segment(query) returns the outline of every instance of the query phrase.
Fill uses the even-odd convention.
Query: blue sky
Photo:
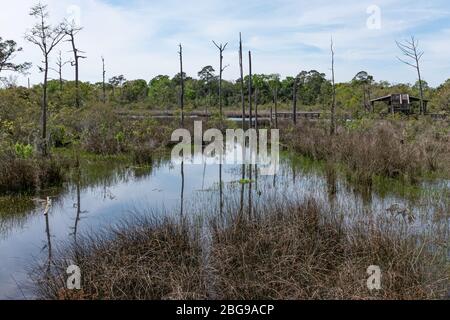
[[[338,81],[349,81],[358,71],[365,70],[374,75],[376,80],[414,83],[417,77],[413,69],[400,63],[396,57],[399,53],[394,41],[415,35],[425,53],[423,60],[423,76],[431,85],[436,86],[450,77],[450,2],[442,0],[414,1],[399,0],[357,1],[353,0],[327,1],[285,0],[259,1],[177,0],[155,1],[131,0],[47,0],[52,20],[56,22],[64,17],[75,18],[84,28],[78,39],[79,47],[87,53],[88,59],[82,61],[81,78],[93,82],[101,80],[100,56],[105,55],[108,77],[123,73],[127,79],[142,78],[148,80],[159,74],[175,74],[178,70],[177,44],[181,42],[184,47],[186,72],[194,76],[204,65],[212,65],[218,70],[218,53],[211,40],[229,44],[225,53],[225,63],[229,65],[223,77],[231,80],[239,77],[237,48],[239,32],[243,32],[244,48],[253,52],[253,68],[255,73],[279,73],[283,76],[296,74],[302,70],[315,69],[330,75],[330,37],[334,39],[336,55],[336,76]],[[38,49],[23,41],[23,35],[33,22],[27,15],[28,9],[35,1],[31,0],[21,0],[17,3],[5,2],[0,13],[0,37],[14,39],[24,47],[24,51],[16,60],[30,60],[36,65],[40,62]],[[34,68],[31,77],[33,83],[40,81],[41,76]],[[64,57],[70,58],[68,43],[61,47]],[[64,73],[67,78],[72,78],[72,70],[67,66]],[[23,84],[27,78],[19,77],[18,81]]]

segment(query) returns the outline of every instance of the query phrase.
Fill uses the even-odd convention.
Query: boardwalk
[[[152,111],[137,113],[133,113],[125,111],[119,112],[119,115],[126,117],[136,118],[136,119],[150,116],[158,118],[168,118],[172,117],[179,116],[179,112],[168,110],[166,111]],[[312,119],[317,119],[321,118],[322,112],[318,111],[314,111],[312,112],[297,112],[297,117],[301,118]],[[206,113],[202,111],[192,111],[185,115],[192,118],[208,118],[214,115],[210,113]],[[223,115],[227,118],[242,118],[242,113],[235,111],[225,111]],[[285,119],[292,118],[292,112],[277,112],[279,119]],[[262,111],[258,113],[258,119],[270,119],[270,111]],[[248,118],[248,114],[245,116]],[[272,116],[275,117],[275,115]]]
[[[165,111],[144,111],[136,113],[125,111],[118,112],[119,115],[125,117],[132,119],[143,119],[148,117],[161,118],[168,118],[179,117],[179,112],[169,110]],[[297,118],[302,119],[315,120],[329,117],[329,116],[320,111],[312,111],[306,112],[297,112]],[[188,118],[208,118],[214,115],[203,111],[193,111],[184,115]],[[242,113],[238,111],[225,111],[224,116],[229,119],[242,119]],[[430,114],[432,113],[426,115],[435,121],[444,120],[449,120],[448,116],[444,114]],[[258,120],[263,121],[270,121],[270,111],[265,111],[258,112]],[[277,113],[279,119],[282,120],[292,119],[293,112],[283,111]],[[352,116],[349,114],[341,114],[336,117],[341,120],[352,120]],[[382,119],[388,114],[380,114],[380,119]],[[249,117],[247,113],[246,120]],[[274,114],[272,118],[276,118]]]

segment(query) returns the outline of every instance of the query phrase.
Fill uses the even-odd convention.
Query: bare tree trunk
[[[63,68],[66,64],[71,63],[68,61],[64,62],[62,58],[62,54],[60,50],[59,53],[56,63],[57,69],[56,69],[49,67],[49,70],[52,70],[58,73],[59,89],[60,93],[63,89],[63,81],[62,72]]]
[[[105,60],[103,56],[102,59],[102,83],[103,99],[103,103],[106,103],[106,77],[105,64]]]
[[[184,84],[183,65],[183,59],[182,55],[183,55],[182,49],[182,45],[180,43],[179,47],[180,49],[179,53],[180,61],[180,69],[181,89],[180,99],[181,117],[181,124],[183,128],[184,126]]]
[[[75,63],[75,77],[76,95],[76,107],[79,108],[81,104],[80,101],[80,97],[79,80],[79,67],[78,58],[77,54],[75,54],[76,58]]]
[[[255,107],[255,129],[258,129],[258,87],[256,87],[254,91]]]
[[[423,86],[422,82],[421,73],[420,69],[419,60],[416,53],[416,59],[417,69],[419,81],[420,99],[420,113],[421,115],[425,115],[424,98],[423,90]]]
[[[47,156],[48,154],[47,131],[47,113],[48,103],[47,99],[48,77],[48,70],[49,66],[48,59],[48,55],[49,54],[45,55],[44,64],[44,78],[43,89],[42,106],[41,133],[42,142],[41,148],[41,152],[43,156]]]
[[[66,33],[69,37],[70,38],[67,42],[71,42],[73,55],[74,55],[74,60],[71,65],[75,67],[75,78],[76,96],[75,103],[77,109],[81,106],[81,101],[79,83],[79,59],[83,59],[87,58],[78,54],[83,51],[76,48],[75,41],[75,35],[83,28],[75,28],[74,26],[70,26],[67,30]]]
[[[275,128],[278,129],[278,112],[277,108],[278,100],[277,102],[278,98],[278,89],[276,86],[275,90],[274,99],[275,115]]]
[[[72,64],[75,68],[75,77],[76,97],[75,102],[76,108],[80,108],[80,101],[79,80],[79,60],[80,56],[78,54],[78,50],[75,45],[74,32],[72,29],[71,32],[68,33],[70,37],[70,42],[71,42],[74,55],[74,61]]]
[[[271,105],[270,110],[270,126],[272,129],[273,125],[273,105]]]
[[[401,62],[414,68],[417,72],[419,80],[420,100],[420,115],[424,115],[426,110],[425,109],[424,97],[422,80],[420,68],[420,61],[424,54],[425,53],[419,50],[419,43],[412,35],[411,40],[407,40],[403,43],[396,41],[397,46],[402,52],[404,56],[413,61],[414,62],[409,62],[409,61],[398,58]]]
[[[252,100],[252,62],[251,51],[249,51],[249,75],[248,86],[249,104],[249,128],[251,128],[253,127]]]
[[[219,82],[219,102],[220,116],[222,120],[223,118],[223,113],[222,106],[223,108],[222,101],[222,83],[223,71],[224,71],[226,67],[223,67],[223,53],[226,48],[228,44],[227,42],[225,45],[219,44],[221,45],[219,45],[213,41],[214,45],[218,48],[220,56],[220,63]]]
[[[47,6],[40,3],[31,8],[30,16],[38,19],[38,21],[30,31],[26,33],[25,38],[28,41],[39,47],[43,55],[43,60],[44,66],[42,69],[44,73],[43,89],[41,111],[41,137],[40,150],[43,156],[48,156],[47,125],[47,115],[48,103],[47,95],[48,83],[49,61],[49,56],[53,49],[63,40],[66,35],[64,25],[60,23],[57,27],[53,28],[45,21],[48,16]]]
[[[333,40],[331,40],[331,46],[332,66],[332,95],[331,116],[331,122],[330,133],[331,135],[335,135],[336,131],[336,125],[335,121],[336,114],[335,116],[336,108],[336,92],[335,81],[334,60],[334,47]]]
[[[210,82],[209,75],[208,73],[206,77],[207,81],[208,99],[207,103],[205,105],[205,117],[208,117],[208,104],[211,105],[211,87]]]
[[[222,170],[222,166],[223,168],[222,161],[222,154],[221,157],[219,167],[219,202],[220,212],[220,216],[223,216],[223,209],[224,205],[223,196],[223,189]]]
[[[64,64],[62,60],[61,50],[59,53],[59,57],[57,63],[58,68],[59,82],[60,91],[64,90],[63,89],[62,69],[62,68]]]
[[[298,82],[297,76],[294,81],[293,88],[293,123],[296,124],[297,124],[297,84],[298,86],[297,80]]]
[[[220,54],[220,64],[219,81],[219,109],[221,119],[223,115],[222,112],[223,112],[222,107],[222,84],[223,66],[223,57],[221,52]]]
[[[248,217],[251,218],[252,216],[252,182],[252,165],[250,162],[249,167],[249,181],[248,198]],[[250,151],[250,155],[251,157],[251,153]]]
[[[246,117],[245,110],[245,102],[244,85],[244,81],[243,62],[243,54],[242,39],[241,34],[240,32],[240,37],[239,56],[240,70],[241,94],[242,114],[242,130],[245,130],[245,121]],[[245,167],[243,167],[243,171],[245,172]]]
[[[59,66],[59,90],[61,91],[63,90],[63,86],[62,71],[62,66]]]
[[[363,85],[363,101],[364,109],[366,109],[367,111],[368,107],[366,96],[366,87],[364,83]]]

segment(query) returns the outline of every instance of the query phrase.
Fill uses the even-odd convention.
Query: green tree
[[[319,100],[322,86],[323,83],[327,82],[326,75],[315,70],[309,71],[303,71],[297,76],[299,80],[298,81],[299,85],[298,94],[298,98],[303,105],[311,106],[316,104]]]
[[[31,63],[26,62],[21,64],[17,64],[12,62],[15,58],[17,53],[23,50],[21,47],[17,47],[17,43],[12,40],[4,40],[0,36],[0,75],[4,71],[8,71],[24,73],[31,67]]]
[[[356,85],[361,87],[363,92],[363,106],[368,110],[370,110],[371,88],[372,85],[374,80],[373,76],[369,75],[366,71],[359,71],[355,76],[352,81]]]
[[[113,92],[113,96],[115,96],[115,90],[116,88],[120,88],[121,90],[121,98],[123,95],[123,86],[126,81],[127,81],[125,77],[122,75],[118,75],[120,76],[115,76],[111,78],[110,77],[109,84],[113,85],[112,86]]]
[[[448,113],[450,113],[450,79],[448,79],[445,83],[439,86],[436,90],[431,101],[430,107],[434,110],[439,112],[440,111],[444,111]]]
[[[123,86],[123,99],[127,102],[136,102],[144,100],[148,95],[148,87],[147,82],[146,80],[138,79],[139,80],[126,81]]]
[[[149,90],[149,96],[155,106],[160,108],[165,107],[163,108],[172,107],[176,102],[175,93],[175,89],[171,80],[169,76],[163,75],[159,75],[150,81]]]
[[[46,4],[45,6],[40,3],[31,8],[29,15],[36,19],[37,21],[31,30],[27,32],[25,39],[39,48],[43,56],[43,65],[39,68],[44,74],[42,90],[41,119],[41,140],[39,148],[42,155],[47,156],[48,154],[47,118],[48,101],[47,92],[49,65],[49,55],[58,44],[63,40],[66,35],[65,30],[65,26],[62,22],[55,27],[53,27],[48,23],[49,15]]]

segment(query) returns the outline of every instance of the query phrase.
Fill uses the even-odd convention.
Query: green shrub
[[[71,143],[72,138],[70,134],[68,133],[68,129],[63,125],[57,125],[52,127],[51,127],[50,131],[51,141],[52,145],[57,148],[64,147]]]
[[[16,156],[22,159],[30,159],[33,154],[33,148],[31,145],[27,144],[16,143],[15,146],[15,152]]]

